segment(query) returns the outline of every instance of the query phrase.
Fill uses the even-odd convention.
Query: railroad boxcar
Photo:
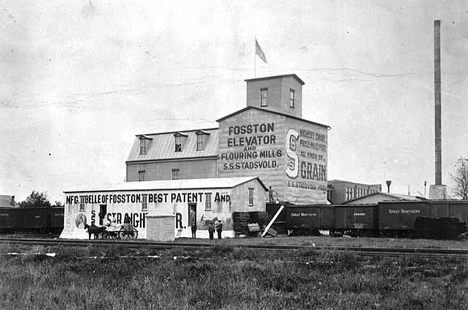
[[[442,201],[430,201],[431,211],[431,218],[443,218],[450,217],[457,218],[461,221],[464,222],[468,221],[468,201],[448,200]]]
[[[64,207],[51,207],[49,210],[49,228],[50,232],[58,233],[62,231],[64,227]]]
[[[64,222],[64,207],[13,207],[9,208],[0,208],[0,232],[38,232],[42,233],[47,232],[59,232],[63,230]]]
[[[22,230],[47,231],[49,222],[48,217],[48,207],[32,207],[30,208],[20,208],[22,218],[21,225],[18,229]]]
[[[1,208],[0,211],[0,231],[3,232],[8,232],[13,231],[19,227],[21,226],[21,218],[20,209],[18,208]]]
[[[468,222],[468,201],[450,201],[449,204],[449,212],[448,216],[457,218],[461,221],[464,222]]]
[[[286,227],[290,234],[291,235],[318,235],[320,234],[319,230],[330,229],[334,227],[334,210],[332,206],[316,205],[311,205],[307,206],[289,206],[285,208]]]
[[[453,238],[468,222],[468,201],[448,200],[423,200],[421,201],[385,201],[370,205],[303,205],[299,206],[286,204],[283,212],[277,220],[278,227],[294,235],[301,234],[311,234],[320,230],[329,230],[332,236],[347,234],[354,236],[370,236],[379,235],[397,237],[421,237],[434,236],[430,238]],[[266,209],[271,213],[270,219],[281,206],[277,204]],[[415,222],[419,218],[418,227],[415,227]]]
[[[379,230],[382,235],[407,237],[412,235],[414,231],[416,218],[421,217],[431,217],[431,205],[427,202],[419,202],[421,201],[413,202],[392,202],[380,202],[378,206],[379,222]],[[438,213],[443,212],[439,210]]]
[[[335,206],[335,222],[334,229],[329,232],[332,236],[336,235],[349,234],[355,236],[371,236],[376,234],[378,229],[378,210],[377,205],[348,205],[344,206]]]
[[[433,218],[442,218],[449,217],[449,204],[445,201],[431,201],[429,202],[430,206],[430,217]]]
[[[276,214],[281,207],[281,206],[285,206],[282,212],[280,213],[272,226],[272,228],[280,234],[287,234],[287,230],[286,226],[287,226],[286,214],[285,209],[294,205],[290,204],[288,204],[282,203],[284,204],[272,203],[267,203],[266,206],[266,212],[267,210],[269,220],[271,220]]]
[[[334,207],[330,205],[325,205],[327,206],[322,206],[321,211],[321,229],[325,230],[329,230],[334,228],[335,226],[335,209]]]
[[[465,223],[460,221],[457,217],[443,217],[439,218],[417,217],[415,221],[415,228],[414,235],[416,238],[437,239],[456,239],[460,237],[460,235],[466,232],[466,228]]]

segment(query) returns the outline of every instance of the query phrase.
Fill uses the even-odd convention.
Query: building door
[[[196,220],[197,218],[196,203],[189,203],[188,206],[189,206],[188,211],[188,226],[192,226],[192,225],[194,222],[196,226],[197,221]]]

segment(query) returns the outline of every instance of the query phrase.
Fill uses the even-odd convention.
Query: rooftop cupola
[[[286,75],[282,75],[249,79],[245,80],[247,83],[247,106],[257,107],[282,113],[297,117],[302,118],[302,87],[305,83],[295,74],[288,74]]]

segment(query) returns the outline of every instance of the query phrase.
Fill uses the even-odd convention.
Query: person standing
[[[217,232],[218,238],[218,239],[222,239],[222,233],[223,225],[221,220],[219,218],[215,223],[215,228]]]
[[[215,229],[213,221],[209,220],[206,221],[208,227],[209,237],[210,240],[213,240],[214,238],[214,233]]]
[[[192,209],[191,208],[190,215],[190,221],[192,236],[192,238],[196,238],[196,232],[197,228],[196,215],[195,211]]]

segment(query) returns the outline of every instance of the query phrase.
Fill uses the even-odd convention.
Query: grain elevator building
[[[66,191],[65,227],[61,238],[87,238],[82,225],[92,224],[99,226],[113,219],[119,226],[126,217],[139,232],[139,238],[172,240],[173,236],[190,236],[191,227],[198,226],[199,237],[208,237],[206,220],[221,219],[225,225],[225,236],[235,236],[233,212],[266,212],[266,201],[278,200],[298,204],[327,203],[327,174],[328,126],[307,120],[302,118],[302,87],[304,83],[295,73],[247,80],[247,107],[217,120],[218,128],[137,134],[126,162],[126,182],[97,188],[73,189]]]
[[[200,178],[216,178],[258,176],[271,190],[271,194],[275,199],[299,204],[312,203],[325,203],[327,198],[327,174],[328,126],[307,120],[302,118],[302,87],[305,83],[295,74],[247,79],[247,103],[245,108],[217,120],[220,128],[213,128],[137,135],[126,163],[127,181],[168,180]]]

